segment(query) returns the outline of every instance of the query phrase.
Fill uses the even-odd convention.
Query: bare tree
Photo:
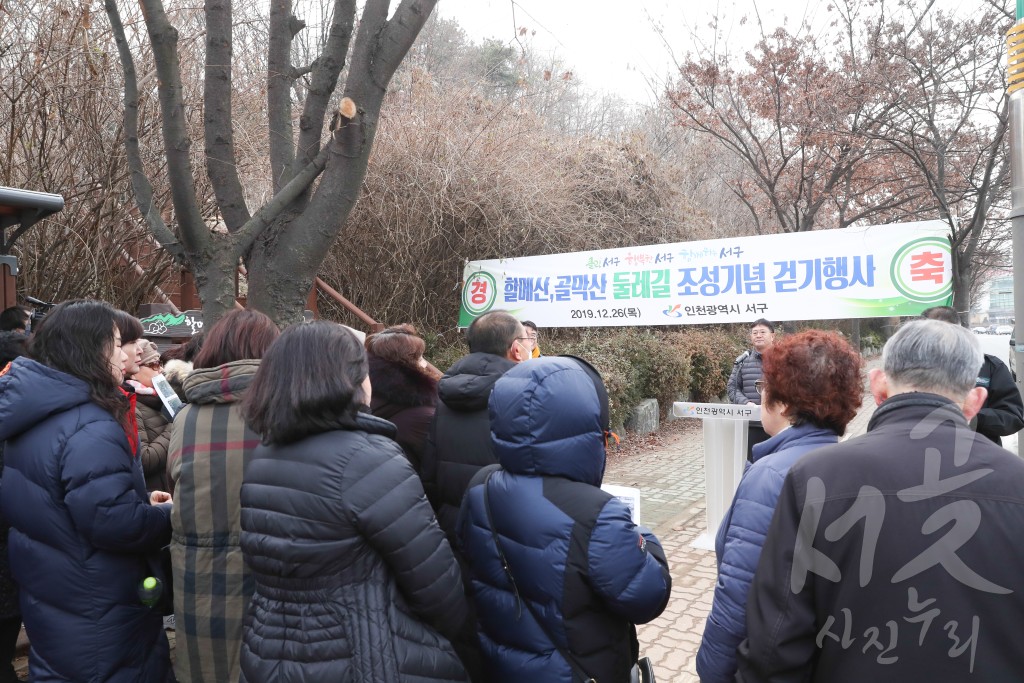
[[[969,17],[953,16],[928,2],[923,7],[843,0],[829,7],[838,17],[831,27],[813,36],[805,28],[795,36],[783,28],[767,33],[739,68],[727,54],[688,59],[681,65],[678,86],[668,93],[682,125],[713,138],[742,161],[742,172],[729,180],[734,193],[747,205],[758,232],[809,230],[818,227],[843,227],[870,219],[875,222],[939,217],[949,224],[954,251],[954,306],[966,312],[979,275],[991,268],[1002,252],[989,226],[1004,204],[1009,169],[1003,143],[1007,124],[1001,37],[1009,21],[1001,7],[991,6]]]
[[[115,35],[125,79],[124,114],[125,142],[136,200],[154,236],[175,258],[191,267],[207,315],[213,320],[234,306],[234,283],[240,259],[248,266],[248,303],[281,323],[298,319],[318,268],[359,197],[388,84],[436,4],[436,0],[402,0],[391,15],[391,0],[367,0],[357,23],[357,0],[334,0],[320,52],[310,64],[293,64],[294,41],[306,25],[294,14],[291,0],[271,0],[267,31],[266,64],[266,106],[271,198],[252,212],[239,172],[232,105],[235,14],[231,0],[205,0],[202,31],[205,47],[202,102],[205,173],[216,197],[212,212],[201,201],[193,155],[178,33],[161,0],[140,0],[157,78],[164,149],[174,221],[166,221],[152,199],[153,185],[146,174],[138,139],[139,79],[132,44],[116,0],[105,0],[106,11]],[[343,96],[326,131],[333,96],[343,69],[347,69]],[[305,95],[301,103],[294,98],[297,81]]]
[[[893,21],[878,36],[871,49],[889,56],[896,78],[880,79],[876,85],[894,105],[871,134],[900,156],[908,174],[927,189],[924,197],[914,211],[904,213],[912,217],[939,217],[949,225],[954,252],[954,307],[966,317],[980,280],[1006,261],[1000,217],[1006,215],[1009,186],[1009,159],[1005,149],[1008,126],[1008,101],[1002,37],[1011,22],[998,7],[989,7],[968,17],[953,16],[941,10],[910,14],[901,22]]]
[[[49,301],[83,297],[100,297],[130,311],[151,298],[167,272],[171,261],[149,243],[131,203],[125,201],[129,172],[120,138],[118,107],[120,84],[112,76],[106,47],[110,32],[95,22],[88,5],[73,8],[54,0],[29,0],[0,6],[0,140],[0,184],[60,193],[66,198],[66,209],[34,226],[11,244],[2,245],[19,257],[19,291]],[[140,109],[144,128],[151,117],[153,104],[144,100]],[[159,164],[150,165],[159,174]]]

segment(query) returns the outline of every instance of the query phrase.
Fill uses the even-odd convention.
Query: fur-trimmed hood
[[[410,407],[425,406],[435,406],[437,401],[437,380],[417,369],[390,361],[368,353],[369,373],[372,390],[372,405],[387,403]]]

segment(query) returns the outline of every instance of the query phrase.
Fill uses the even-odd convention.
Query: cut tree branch
[[[335,0],[332,21],[324,50],[311,67],[312,74],[303,110],[299,122],[299,136],[296,155],[292,163],[292,172],[296,173],[319,154],[324,122],[330,99],[337,85],[339,76],[345,64],[355,20],[356,0]]]

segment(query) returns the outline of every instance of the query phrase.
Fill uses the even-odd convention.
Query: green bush
[[[671,342],[686,350],[689,355],[690,363],[689,384],[690,400],[697,402],[712,402],[725,395],[726,387],[735,359],[746,347],[745,338],[720,328],[693,328],[673,333]]]
[[[721,328],[672,330],[657,330],[634,328],[590,328],[579,330],[546,330],[540,344],[544,355],[572,355],[585,359],[600,372],[608,390],[612,426],[619,430],[635,406],[645,398],[657,398],[663,418],[681,394],[688,390],[692,401],[712,401],[723,395],[734,359],[745,347],[745,342],[736,334]],[[451,335],[447,338],[426,334],[427,349],[425,356],[440,370],[444,371],[468,352],[461,336]]]

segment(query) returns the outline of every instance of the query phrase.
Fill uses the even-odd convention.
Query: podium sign
[[[730,505],[746,466],[748,422],[760,420],[761,408],[756,405],[717,404],[709,403],[675,402],[671,411],[675,417],[703,419],[703,426],[707,528],[692,543],[692,547],[713,550],[718,529]]]

